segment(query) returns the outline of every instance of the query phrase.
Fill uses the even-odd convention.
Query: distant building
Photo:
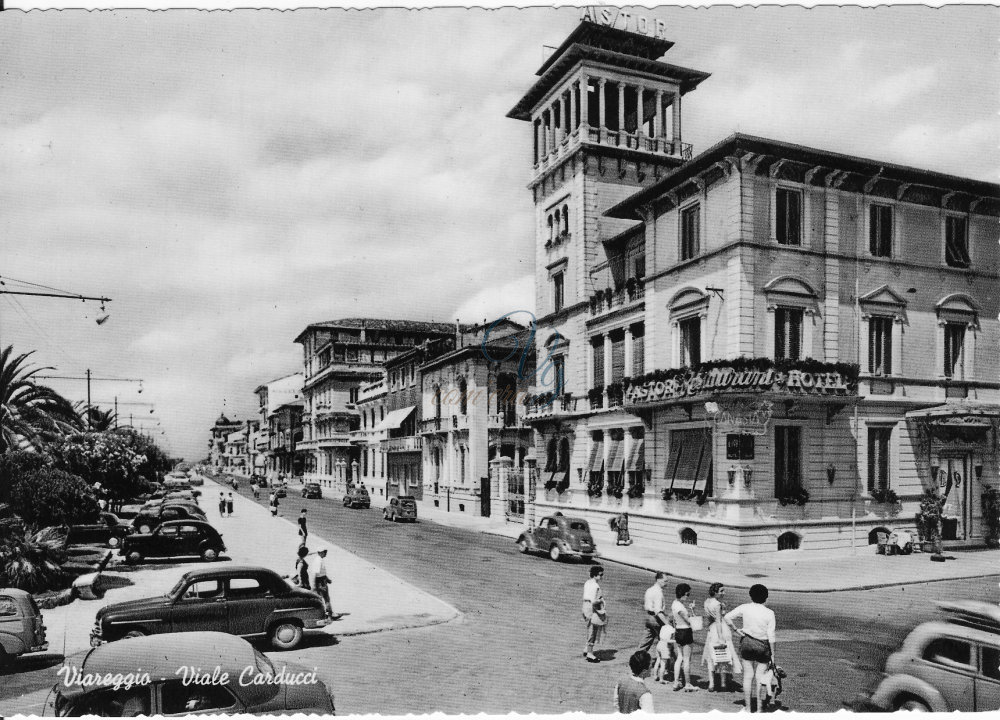
[[[255,435],[255,449],[258,454],[253,464],[255,473],[273,480],[280,474],[289,476],[302,474],[305,462],[299,455],[298,444],[301,440],[302,393],[303,377],[301,373],[294,373],[258,386],[254,392],[258,395],[259,430]]]
[[[234,420],[230,420],[222,413],[211,429],[211,437],[209,443],[209,462],[212,468],[216,470],[221,470],[226,464],[224,459],[226,447],[226,439],[232,433],[240,429],[242,425],[242,421]]]

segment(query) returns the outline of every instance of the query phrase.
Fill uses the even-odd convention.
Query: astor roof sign
[[[666,26],[664,21],[657,19],[634,14],[623,8],[611,7],[586,7],[581,19],[590,22],[657,38],[665,39]]]

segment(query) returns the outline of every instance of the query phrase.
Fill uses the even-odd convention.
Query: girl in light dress
[[[704,603],[706,620],[709,624],[703,650],[702,662],[707,666],[709,674],[708,691],[716,690],[716,674],[719,675],[719,690],[729,689],[729,677],[734,673],[742,674],[742,665],[736,652],[730,628],[722,619],[724,608],[722,601],[725,591],[722,583],[712,583],[709,589],[709,596]],[[716,660],[714,648],[723,646],[726,650],[728,661]]]
[[[670,663],[671,659],[671,650],[674,640],[675,631],[671,624],[666,624],[661,627],[658,642],[655,648],[656,653],[656,657],[653,669],[653,674],[656,682],[663,683],[667,683],[670,681],[664,677],[670,674],[671,670]]]

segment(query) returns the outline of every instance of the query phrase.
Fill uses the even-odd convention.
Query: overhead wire
[[[38,322],[15,296],[5,295],[4,297],[14,309],[24,320],[50,347],[54,351],[69,363],[73,362],[72,358],[54,340],[42,327]]]

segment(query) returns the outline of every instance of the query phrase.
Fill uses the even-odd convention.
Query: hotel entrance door
[[[939,455],[938,487],[944,502],[942,524],[942,540],[969,540],[972,532],[972,491],[971,487],[972,465],[972,455],[967,453],[959,455]]]

